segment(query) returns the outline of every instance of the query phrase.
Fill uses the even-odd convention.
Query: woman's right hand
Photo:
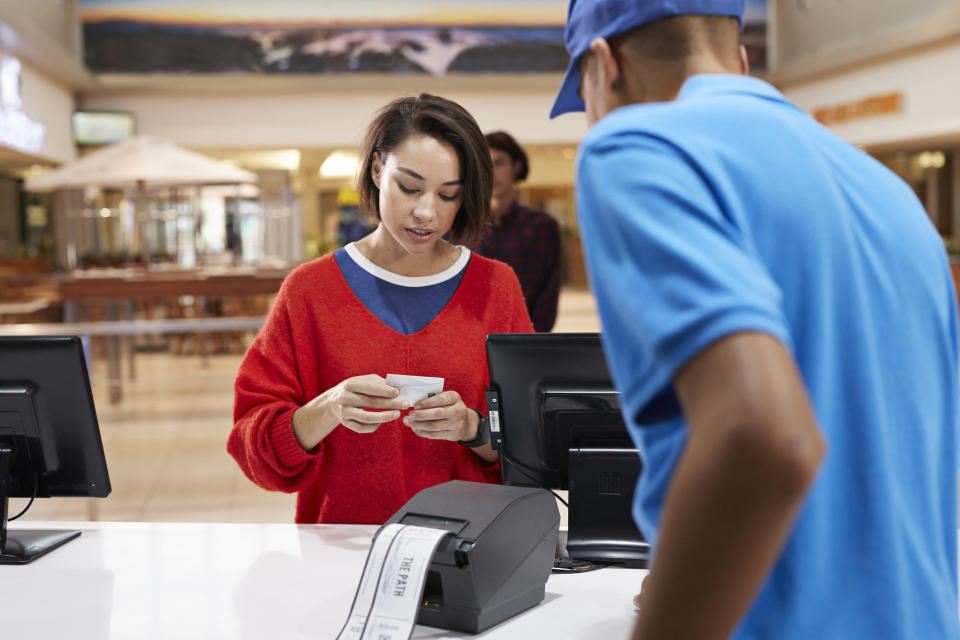
[[[325,391],[296,411],[293,416],[293,428],[298,441],[305,450],[311,450],[339,425],[361,434],[375,432],[383,423],[399,418],[401,409],[406,408],[408,402],[396,399],[400,390],[387,384],[383,377],[373,374],[346,378],[337,385]]]
[[[387,384],[384,378],[374,374],[348,378],[323,394],[328,395],[327,405],[338,423],[358,433],[372,433],[383,423],[399,418],[401,409],[406,407],[406,401],[397,400],[399,389]],[[379,409],[372,412],[366,409]]]

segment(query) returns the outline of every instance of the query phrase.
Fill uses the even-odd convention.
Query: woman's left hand
[[[403,419],[403,423],[412,429],[415,434],[424,438],[457,441],[474,439],[479,422],[476,413],[470,410],[456,391],[448,390],[416,402],[412,411]]]

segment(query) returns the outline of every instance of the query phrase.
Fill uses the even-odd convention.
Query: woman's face
[[[372,174],[374,182],[379,188],[379,201],[381,225],[407,254],[426,254],[451,228],[462,203],[462,184],[459,159],[453,146],[428,136],[416,135],[410,137],[385,156],[374,159]]]

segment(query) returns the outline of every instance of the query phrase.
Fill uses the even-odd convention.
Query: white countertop
[[[16,522],[9,529],[80,529],[83,535],[28,565],[0,565],[0,628],[5,639],[151,639],[169,638],[286,640],[335,638],[347,617],[376,526],[332,525],[175,523]],[[610,568],[574,575],[551,575],[547,585],[543,603],[476,636],[422,626],[416,627],[412,638],[628,638],[635,617],[631,601],[647,572],[640,570]]]

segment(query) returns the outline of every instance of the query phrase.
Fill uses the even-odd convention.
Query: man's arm
[[[788,537],[825,452],[825,445],[793,358],[780,341],[764,333],[743,332],[720,339],[700,352],[676,374],[673,382],[688,424],[687,443],[670,485],[662,515],[652,576],[645,588],[634,639],[727,638],[750,607],[772,569]]]

